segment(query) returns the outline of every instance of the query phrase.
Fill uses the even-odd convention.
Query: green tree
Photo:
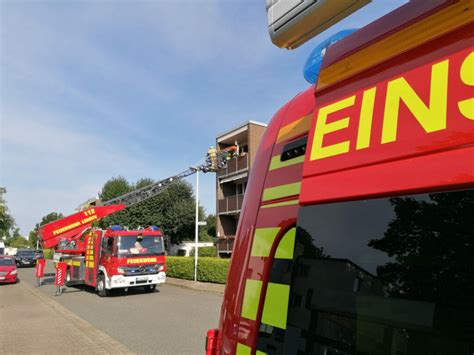
[[[127,180],[123,177],[119,176],[120,177],[113,178],[107,181],[103,187],[99,195],[101,201],[105,202],[114,198],[125,194],[133,190],[133,188]]]
[[[15,222],[13,218],[9,213],[8,209],[5,203],[3,204],[0,205],[0,239],[7,238],[9,238],[12,231],[15,225]]]
[[[139,189],[150,185],[154,183],[155,181],[153,179],[149,178],[142,178],[137,181],[138,182],[134,185],[134,189]]]
[[[42,218],[41,222],[38,224],[37,223],[35,228],[38,229],[39,227],[49,223],[55,221],[64,217],[62,213],[54,212],[52,212],[43,217]]]
[[[25,238],[20,235],[15,235],[8,240],[8,246],[16,248],[25,248],[29,246],[29,242]]]
[[[195,217],[195,201],[191,185],[183,180],[179,180],[172,184],[160,194],[154,197],[148,199],[117,213],[111,215],[99,221],[99,225],[103,228],[116,224],[126,226],[131,229],[153,225],[161,227],[165,235],[169,237],[171,243],[178,243],[183,240],[188,239],[194,239]],[[145,178],[138,180],[136,184],[131,184],[123,178],[115,178],[108,181],[104,186],[100,195],[102,202],[119,196],[130,191],[127,187],[142,188],[154,182],[152,179]],[[210,240],[206,228],[200,228],[199,236],[200,240]],[[200,220],[204,220],[205,216],[204,209],[201,207],[199,211],[200,216]],[[107,199],[102,197],[107,195]]]
[[[212,214],[210,214],[206,217],[207,227],[207,234],[213,238],[215,239],[216,237],[216,215]]]
[[[471,215],[474,210],[474,191],[458,191],[457,192],[432,194],[429,200],[417,200],[413,198],[403,198],[399,197],[390,199],[396,215],[382,238],[370,240],[369,246],[386,253],[393,259],[384,265],[379,266],[377,270],[378,277],[390,286],[389,291],[394,296],[432,302],[451,303],[454,295],[458,301],[462,299],[470,304],[474,304],[474,243],[472,243],[474,227],[474,220]]]

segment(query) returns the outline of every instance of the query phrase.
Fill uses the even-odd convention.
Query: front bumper
[[[14,275],[8,275],[0,276],[0,283],[15,283],[17,280],[17,276],[16,274]]]
[[[145,275],[129,276],[119,275],[115,275],[110,278],[106,284],[107,289],[117,288],[134,287],[138,286],[155,285],[165,283],[166,279],[166,272],[160,272],[157,274]]]

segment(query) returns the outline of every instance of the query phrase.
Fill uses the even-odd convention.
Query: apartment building
[[[239,154],[238,158],[229,160],[226,168],[218,170],[216,176],[216,218],[217,248],[220,257],[230,257],[231,255],[237,228],[241,208],[252,164],[254,160],[259,145],[267,126],[266,124],[254,121],[248,121],[230,130],[225,132],[216,137],[216,149],[221,150],[234,145],[238,146]]]

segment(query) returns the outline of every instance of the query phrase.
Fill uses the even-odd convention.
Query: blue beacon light
[[[309,56],[306,62],[303,70],[304,78],[311,84],[315,84],[318,78],[323,60],[325,54],[328,48],[335,43],[343,39],[358,30],[356,29],[347,29],[339,32],[331,36],[325,40],[315,47]]]

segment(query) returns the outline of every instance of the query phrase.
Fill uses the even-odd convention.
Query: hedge
[[[44,257],[46,259],[53,259],[54,252],[53,249],[43,249]]]
[[[198,250],[198,256],[201,257],[216,257],[217,255],[217,248],[213,246],[211,247],[199,247]],[[190,256],[194,256],[195,254],[195,252],[193,248],[190,252]]]
[[[230,259],[225,259],[206,257],[202,257],[198,259],[198,270],[197,277],[198,281],[225,284],[226,282],[227,275]],[[194,279],[194,258],[186,257],[174,257],[168,256],[166,259],[166,265],[167,267],[166,272],[167,276],[176,278],[192,280]]]

